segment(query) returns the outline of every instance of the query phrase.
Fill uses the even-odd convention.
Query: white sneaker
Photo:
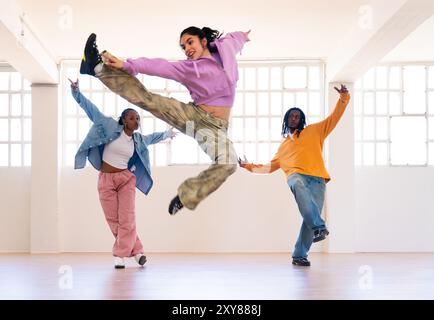
[[[125,267],[125,263],[124,258],[118,257],[115,256],[114,259],[114,267],[117,269],[124,269]]]
[[[147,259],[146,261],[146,256],[143,254],[136,254],[135,257],[136,262],[141,266],[142,266],[146,263]]]

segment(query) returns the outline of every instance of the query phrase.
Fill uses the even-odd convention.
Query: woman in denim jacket
[[[115,258],[115,268],[125,268],[125,257],[135,257],[136,262],[142,267],[146,262],[143,247],[137,235],[135,219],[135,191],[136,187],[145,194],[149,193],[153,183],[150,170],[148,145],[157,143],[168,138],[172,138],[177,134],[171,129],[164,132],[157,132],[146,136],[134,131],[139,128],[140,116],[134,109],[129,108],[124,110],[118,121],[102,114],[96,106],[80,93],[78,81],[74,82],[70,80],[73,97],[85,112],[93,124],[75,156],[75,169],[85,168],[86,158],[99,172],[98,185],[99,197],[107,222],[115,238],[115,242],[112,251]]]

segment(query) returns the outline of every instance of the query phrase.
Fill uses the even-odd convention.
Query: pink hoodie
[[[236,54],[240,52],[247,38],[244,32],[234,32],[226,34],[226,36],[216,40],[210,44],[216,47],[218,51],[211,56],[203,57],[197,60],[183,60],[172,62],[160,58],[152,59],[145,58],[129,59],[124,62],[124,69],[133,76],[141,73],[153,76],[157,76],[177,81],[184,85],[188,89],[195,104],[199,105],[203,104],[215,106],[221,106],[232,107],[233,105],[238,74]]]

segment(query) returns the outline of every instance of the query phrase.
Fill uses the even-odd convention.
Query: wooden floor
[[[293,267],[288,254],[150,254],[146,265],[142,268],[138,267],[133,260],[129,261],[126,270],[114,270],[112,263],[112,257],[108,254],[64,254],[52,255],[0,254],[0,299],[162,299],[166,300],[181,299],[228,300],[249,299],[398,299],[434,299],[434,254],[387,254],[311,254],[312,267],[308,268]]]

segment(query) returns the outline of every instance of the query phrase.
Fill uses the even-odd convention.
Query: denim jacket
[[[84,168],[86,163],[86,157],[96,170],[100,170],[102,165],[102,157],[105,145],[111,141],[117,139],[123,130],[123,126],[118,124],[116,120],[101,113],[96,106],[85,97],[82,94],[79,90],[72,90],[72,94],[74,98],[87,115],[93,124],[76,154],[74,168],[79,169]],[[153,184],[150,167],[148,145],[157,143],[169,137],[169,131],[158,132],[148,135],[143,135],[137,132],[133,132],[134,152],[128,163],[128,169],[133,170],[136,177],[136,187],[145,194],[148,194]]]

